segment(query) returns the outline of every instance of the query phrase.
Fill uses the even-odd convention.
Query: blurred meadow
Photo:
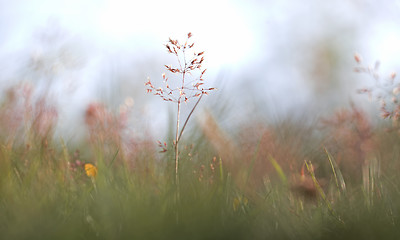
[[[400,4],[396,1],[340,1],[325,3],[315,0],[298,3],[291,1],[179,1],[74,1],[0,1],[0,239],[379,239],[396,239],[400,237],[400,182],[398,178],[400,151],[400,82],[396,74],[400,49]]]

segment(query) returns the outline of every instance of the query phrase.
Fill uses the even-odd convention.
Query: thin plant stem
[[[165,46],[168,52],[176,56],[179,66],[176,68],[171,66],[165,65],[166,69],[173,74],[181,74],[181,82],[171,83],[175,86],[170,86],[167,78],[164,72],[162,76],[165,83],[165,88],[156,88],[149,79],[145,84],[148,93],[152,93],[161,97],[164,101],[173,102],[177,104],[176,132],[174,141],[175,153],[175,183],[177,191],[177,198],[179,201],[179,144],[180,140],[188,122],[201,99],[204,94],[208,94],[209,91],[215,90],[215,88],[204,88],[199,86],[204,85],[203,75],[207,69],[202,69],[202,65],[204,58],[204,51],[197,53],[193,51],[193,56],[191,59],[187,54],[187,49],[191,49],[195,43],[188,44],[188,41],[192,34],[188,33],[186,42],[183,45],[179,44],[178,40],[174,40],[170,38],[168,42]],[[180,129],[180,120],[182,100],[187,103],[190,98],[195,98],[195,96],[199,98],[186,119],[183,125],[182,129]],[[186,80],[186,75],[190,74],[189,78],[195,70],[200,72],[200,76],[191,82]],[[187,95],[188,90],[191,93],[198,92],[192,95]],[[192,83],[194,84],[191,86],[186,86],[185,84]],[[167,151],[164,147],[162,152]]]
[[[179,161],[179,132],[180,116],[180,112],[181,100],[179,97],[177,104],[177,114],[176,127],[175,146],[175,182],[178,189],[179,189],[179,177],[178,173]]]
[[[179,142],[180,139],[187,124],[192,114],[197,106],[201,99],[204,94],[202,93],[194,106],[188,116],[180,132],[179,136],[177,140]]]
[[[185,64],[185,69],[182,70],[182,87],[180,91],[180,94],[177,103],[177,112],[176,127],[175,146],[175,181],[178,193],[178,200],[179,198],[179,140],[180,136],[179,132],[180,124],[180,108],[181,104],[182,94],[184,91],[184,87],[186,68],[186,61]],[[183,52],[184,54],[184,58],[185,56],[185,52]]]

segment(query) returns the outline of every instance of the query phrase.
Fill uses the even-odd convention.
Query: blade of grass
[[[68,165],[70,157],[69,158],[68,150],[62,137],[61,136],[60,140],[62,148],[64,160],[67,165]],[[68,178],[71,178],[71,174],[70,171],[66,171],[66,173],[65,173]]]
[[[246,187],[249,180],[250,176],[250,175],[253,169],[255,162],[255,161],[257,158],[261,142],[261,137],[258,142],[252,158],[251,161],[251,162],[247,170],[246,178],[245,183],[244,187],[245,185]]]
[[[222,160],[223,159],[219,158],[219,165],[220,177],[221,183],[222,183],[224,179],[223,170]]]
[[[317,180],[314,173],[313,167],[311,162],[310,160],[308,164],[306,160],[305,163],[305,164],[315,186],[319,194],[328,208],[329,211],[339,222],[344,223],[341,219],[336,213],[333,209],[323,190]]]
[[[278,162],[270,155],[269,158],[269,160],[273,166],[275,170],[278,174],[279,178],[281,179],[282,183],[286,185],[287,183],[287,178]]]
[[[60,138],[61,144],[63,150],[63,154],[64,160],[68,163],[70,158],[69,157],[68,150],[63,139],[64,138]]]
[[[337,187],[341,192],[345,193],[346,189],[346,185],[342,174],[335,161],[333,157],[324,146],[324,149],[327,155],[334,175],[335,181]]]
[[[119,152],[119,148],[118,148],[115,153],[113,158],[109,164],[108,167],[111,167],[114,162],[115,161],[117,156]]]
[[[327,205],[330,210],[332,210],[330,203],[328,202],[325,194],[323,190],[317,180],[314,173],[313,167],[311,162],[310,160],[308,164],[306,160],[305,163],[307,170],[311,176],[313,183],[321,197]]]

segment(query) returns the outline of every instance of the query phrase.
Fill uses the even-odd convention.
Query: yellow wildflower
[[[96,177],[97,173],[97,167],[92,164],[88,163],[87,162],[84,166],[85,171],[87,176],[90,177]]]

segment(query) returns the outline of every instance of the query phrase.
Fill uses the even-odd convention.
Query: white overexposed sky
[[[12,1],[0,0],[0,81],[4,87],[17,80],[21,70],[29,57],[53,54],[46,44],[37,40],[44,31],[60,31],[60,35],[65,35],[63,40],[71,49],[73,61],[83,63],[80,68],[67,69],[61,79],[75,79],[75,94],[57,94],[61,97],[60,104],[70,105],[64,110],[78,109],[79,114],[66,114],[64,122],[70,122],[85,109],[86,103],[99,98],[99,92],[110,92],[116,85],[131,82],[127,87],[120,87],[122,92],[113,94],[119,96],[131,95],[137,102],[138,94],[145,93],[140,88],[148,75],[153,79],[159,78],[165,60],[169,60],[163,45],[169,37],[183,39],[188,32],[192,32],[198,49],[206,51],[207,78],[220,89],[215,98],[224,95],[237,110],[229,119],[234,119],[257,107],[249,106],[257,96],[261,103],[278,104],[274,108],[286,111],[306,104],[312,100],[318,81],[310,82],[310,78],[319,79],[314,74],[322,74],[321,81],[337,78],[340,84],[345,86],[344,79],[361,79],[352,72],[354,64],[353,55],[356,51],[363,56],[366,63],[382,62],[382,72],[386,74],[399,69],[400,44],[400,1],[384,1],[377,3],[371,0],[346,0],[323,2],[312,0],[300,2],[285,0],[280,1],[264,0],[210,0],[196,1],[174,0],[165,1],[159,0],[140,1],[132,0],[18,0]],[[341,98],[347,99],[354,88],[343,92]],[[153,110],[148,106],[146,111],[151,115],[159,112],[158,108]],[[324,95],[336,96],[337,92],[328,92]],[[330,69],[337,74],[328,77]],[[136,87],[130,95],[128,87]],[[236,97],[226,97],[227,93]],[[318,61],[319,56],[325,59]],[[55,63],[50,56],[50,62]]]
[[[214,1],[206,0],[194,3],[190,1],[180,0],[161,1],[157,0],[144,1],[116,0],[70,0],[66,1],[38,0],[29,1],[18,0],[7,3],[3,1],[0,13],[2,31],[1,44],[0,48],[2,52],[14,51],[26,46],[34,31],[44,27],[49,24],[57,24],[71,32],[80,36],[101,48],[106,48],[110,51],[117,51],[121,49],[152,48],[163,43],[170,37],[182,38],[189,32],[193,32],[200,47],[207,49],[210,65],[216,67],[222,64],[244,61],[254,50],[256,38],[256,29],[252,29],[252,20],[248,14],[241,9],[242,4],[227,0]],[[231,53],[235,48],[235,54]]]

